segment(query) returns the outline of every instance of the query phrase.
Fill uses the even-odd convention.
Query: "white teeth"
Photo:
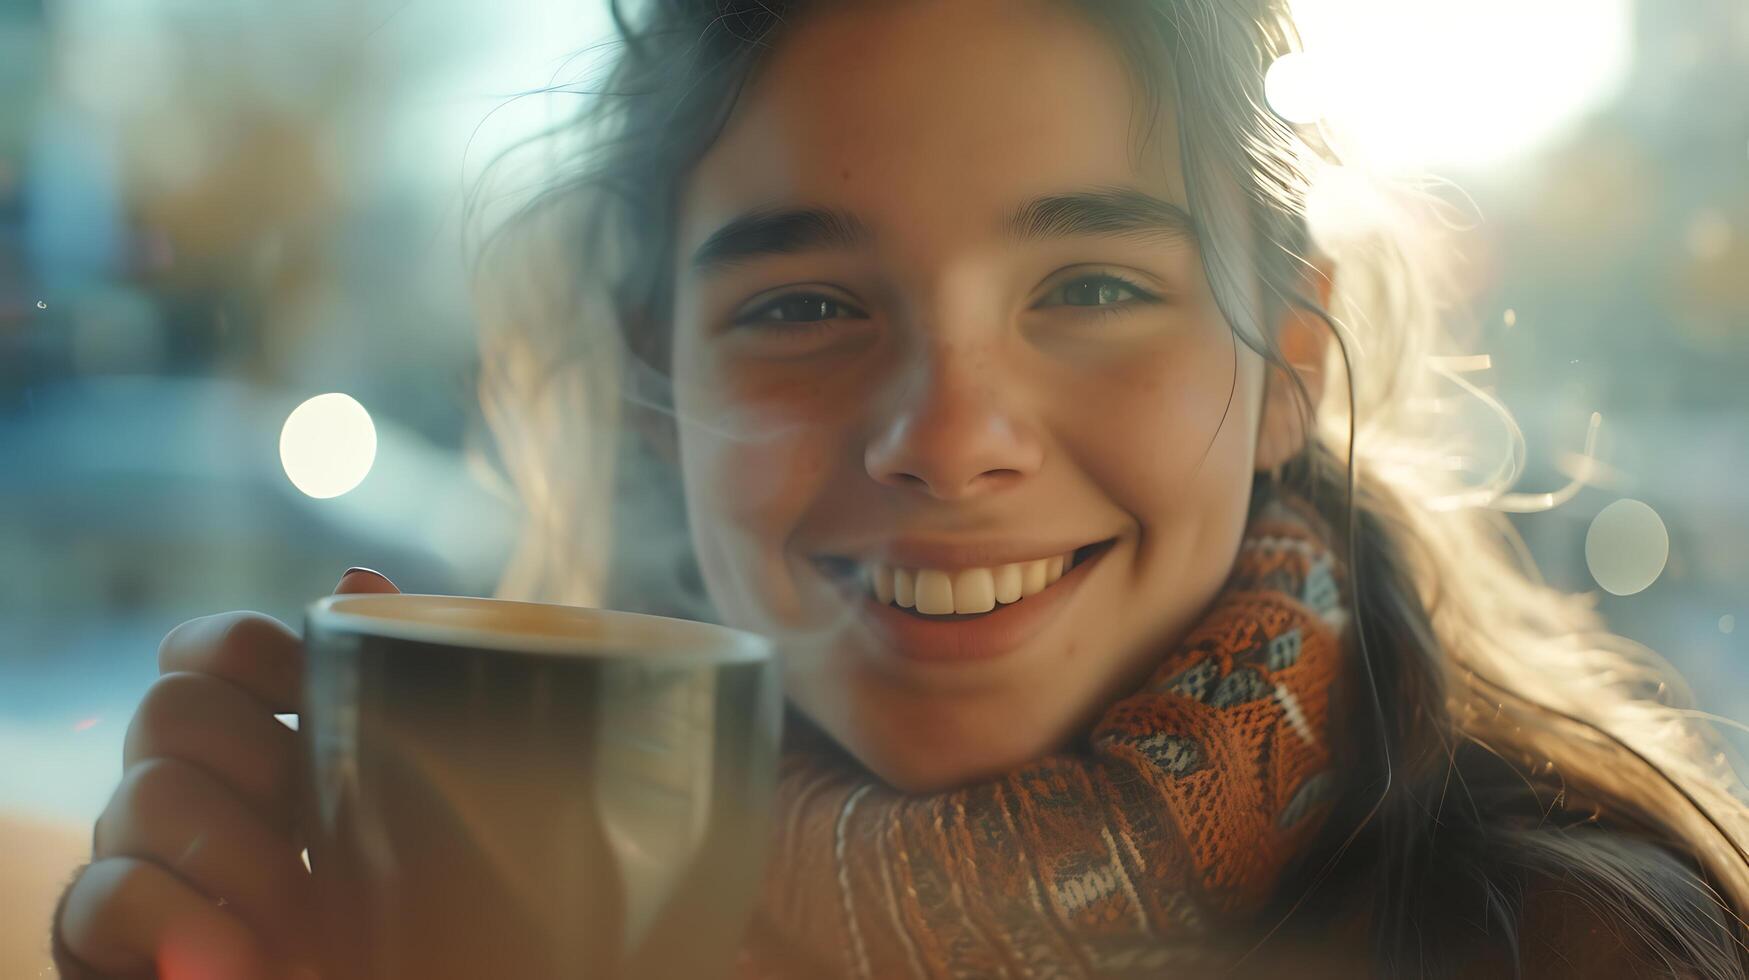
[[[878,563],[867,565],[869,578],[876,600],[882,604],[893,603],[929,615],[988,613],[999,604],[1008,604],[1037,593],[1056,581],[1073,565],[1072,555],[1065,555],[991,567],[961,569],[953,572],[935,569],[909,569]]]
[[[894,580],[895,576],[889,568],[878,564],[873,566],[871,575],[873,588],[877,599],[880,603],[885,604],[893,601],[895,588]]]
[[[952,587],[953,611],[962,614],[988,612],[996,606],[993,572],[987,568],[973,568],[961,571],[953,577]]]
[[[934,569],[919,569],[916,578],[916,608],[918,612],[933,615],[949,614],[954,612],[954,600],[951,580],[946,572]]]
[[[999,602],[1009,603],[1019,600],[1023,594],[1022,586],[1023,582],[1022,568],[1019,563],[1002,565],[994,575],[995,600]]]

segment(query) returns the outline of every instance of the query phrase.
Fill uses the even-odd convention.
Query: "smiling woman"
[[[1594,612],[1535,582],[1487,503],[1502,493],[1399,462],[1447,438],[1414,404],[1431,384],[1440,328],[1430,266],[1383,233],[1316,248],[1305,229],[1311,147],[1263,105],[1266,68],[1295,47],[1292,22],[1271,0],[908,0],[888,3],[659,0],[628,20],[610,81],[570,132],[588,136],[571,167],[485,254],[482,401],[533,519],[501,595],[652,609],[720,621],[777,639],[792,707],[775,851],[742,966],[746,976],[1141,976],[1314,963],[1334,975],[1743,976],[1735,909],[1749,901],[1749,809],[1710,732],[1683,713],[1659,664],[1604,634]]]
[[[483,409],[529,518],[498,595],[689,616],[767,634],[782,652],[789,716],[762,895],[745,911],[701,879],[673,905],[748,914],[735,965],[741,977],[1428,977],[1744,977],[1742,910],[1749,907],[1749,793],[1663,663],[1611,635],[1586,601],[1542,585],[1500,515],[1536,499],[1440,467],[1470,451],[1439,375],[1484,363],[1443,337],[1437,255],[1419,254],[1382,195],[1323,138],[1267,108],[1309,73],[1283,0],[643,0],[615,8],[620,36],[602,89],[539,150],[554,185],[482,250]],[[274,717],[299,705],[300,637],[268,615],[235,612],[185,622],[158,646],[162,672],[127,728],[120,782],[93,831],[93,855],[55,912],[64,977],[199,970],[224,978],[291,972],[320,945],[305,831],[295,786],[315,725],[294,736]],[[1604,584],[1637,589],[1658,569],[1606,569],[1624,530],[1642,529],[1660,568],[1667,536],[1654,520],[1600,521],[1590,555]],[[314,495],[345,492],[372,464],[366,450],[351,471],[296,482]],[[335,460],[299,450],[299,414],[284,429],[288,472]],[[353,568],[338,591],[395,592],[386,578]],[[1698,223],[1697,254],[1725,251],[1722,218]],[[446,877],[432,895],[476,909],[480,892]],[[344,428],[369,449],[374,425],[353,406]],[[1419,39],[1355,29],[1420,59]],[[1403,94],[1413,65],[1365,81]],[[1379,0],[1375,16],[1425,5]]]
[[[1133,688],[1208,605],[1230,570],[1247,515],[1263,389],[1263,360],[1235,342],[1202,269],[1181,166],[1157,145],[1131,143],[1132,83],[1101,32],[1071,11],[1041,6],[1026,16],[920,3],[889,10],[856,6],[811,19],[805,42],[781,45],[761,66],[721,132],[679,188],[671,350],[680,469],[686,485],[714,490],[686,495],[695,553],[711,591],[718,614],[770,633],[827,632],[832,641],[792,652],[789,689],[797,706],[891,785],[922,792],[998,774],[1063,745],[1121,692]],[[831,631],[841,612],[806,560],[822,552],[916,568],[916,611],[955,613],[951,580],[971,568],[1048,558],[1103,539],[1115,542],[1100,562],[1057,590],[1075,588],[997,657],[989,641],[1025,604],[980,623],[918,623],[904,613]],[[847,64],[868,43],[910,54]],[[940,675],[940,649],[956,650],[954,676]],[[1022,64],[1050,65],[1049,71],[1017,79]]]

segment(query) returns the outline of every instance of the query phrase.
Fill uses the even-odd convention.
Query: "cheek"
[[[793,532],[822,485],[833,439],[824,428],[767,408],[736,407],[721,400],[692,398],[681,400],[680,461],[685,480],[688,517],[702,575],[713,603],[731,625],[770,631],[795,621],[804,607],[785,551]]]
[[[1096,383],[1081,383],[1077,396],[1070,400],[1073,451],[1080,455],[1079,464],[1126,509],[1142,516],[1165,508],[1180,509],[1188,502],[1212,494],[1226,495],[1249,483],[1262,374],[1260,359],[1247,348],[1236,344],[1223,323],[1210,326],[1184,341],[1142,351],[1099,373]]]
[[[681,463],[697,506],[714,520],[762,532],[762,536],[789,525],[822,476],[830,440],[816,429],[765,414],[758,420],[719,413],[710,420],[709,427],[682,423],[692,431],[681,436]]]

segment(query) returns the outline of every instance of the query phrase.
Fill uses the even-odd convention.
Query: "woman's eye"
[[[1151,302],[1158,299],[1128,279],[1108,274],[1098,274],[1072,280],[1053,292],[1051,299],[1060,297],[1059,305],[1097,309],[1126,307],[1137,302]]]
[[[813,293],[797,293],[781,297],[758,307],[733,321],[738,325],[773,325],[787,323],[809,324],[834,319],[840,316],[858,319],[867,317],[848,305],[825,295]]]

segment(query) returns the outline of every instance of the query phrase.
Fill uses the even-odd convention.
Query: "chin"
[[[973,751],[968,748],[944,752],[941,745],[914,745],[892,746],[867,751],[853,744],[849,750],[873,773],[893,788],[908,794],[938,793],[1001,776],[1049,754],[1055,748],[1049,744],[985,745]]]
[[[786,674],[786,693],[801,722],[829,740],[885,784],[907,794],[935,793],[997,778],[1056,752],[1074,750],[1102,711],[1103,699],[1060,678],[1055,685],[1027,683],[1024,677],[981,692],[930,693],[892,688],[877,677],[836,670],[810,673],[792,671]],[[845,698],[846,690],[860,695]]]

